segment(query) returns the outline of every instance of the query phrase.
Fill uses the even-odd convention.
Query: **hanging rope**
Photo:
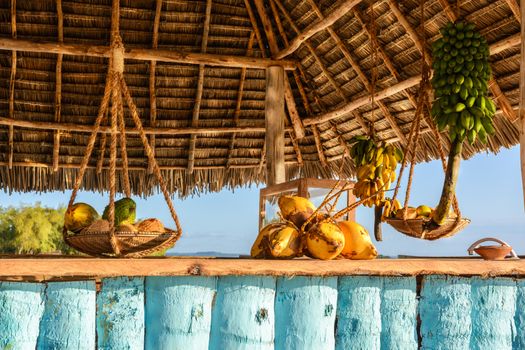
[[[376,105],[375,94],[378,74],[377,69],[378,64],[377,59],[377,54],[378,48],[376,32],[377,30],[377,26],[375,16],[374,4],[372,2],[371,9],[371,22],[370,39],[372,54],[372,59],[373,65],[371,71],[371,84],[370,91],[371,95],[372,115],[372,121],[370,127],[369,126],[370,137],[373,138],[375,129],[374,127],[375,121],[375,109]]]

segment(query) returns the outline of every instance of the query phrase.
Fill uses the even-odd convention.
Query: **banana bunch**
[[[440,131],[448,128],[451,141],[458,139],[461,143],[466,137],[472,145],[477,138],[484,144],[487,140],[487,135],[493,134],[495,131],[492,119],[496,111],[496,106],[488,96],[488,84],[491,74],[491,69],[489,63],[489,47],[486,41],[471,23],[459,21],[455,23],[449,23],[440,30],[442,37],[433,43],[432,48],[434,74],[431,82],[435,93],[431,113]]]
[[[388,190],[391,184],[396,178],[396,170],[398,162],[402,160],[403,154],[401,150],[391,145],[386,145],[384,142],[378,143],[366,136],[356,136],[351,140],[355,142],[350,151],[350,154],[357,168],[357,182],[354,187],[353,192],[356,197],[363,198],[369,197],[377,193],[377,195],[366,200],[363,204],[369,207],[381,205],[385,198],[384,191]]]
[[[383,205],[382,221],[383,221],[387,218],[394,217],[398,211],[402,208],[402,206],[400,202],[397,198],[392,201],[390,200],[386,200]]]

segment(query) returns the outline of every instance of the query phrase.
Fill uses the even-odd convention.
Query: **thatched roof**
[[[222,63],[202,65],[201,56],[181,55],[170,62],[126,59],[125,77],[145,125],[155,137],[155,154],[167,180],[170,191],[186,194],[196,191],[216,190],[265,180],[264,143],[265,70],[253,67],[285,54],[287,47],[299,47],[284,59],[297,62],[297,68],[287,72],[297,112],[305,127],[305,137],[298,139],[291,124],[287,126],[285,156],[288,176],[331,177],[342,167],[344,176],[352,176],[354,166],[346,155],[347,141],[354,135],[365,134],[372,124],[379,138],[403,145],[414,115],[414,104],[421,64],[421,48],[429,52],[431,42],[439,36],[439,28],[455,15],[457,1],[427,0],[425,18],[426,47],[420,28],[419,1],[277,0],[211,0],[211,9],[205,0],[121,0],[120,31],[127,50],[155,48],[186,53],[203,53],[215,55],[247,56],[264,59],[244,69]],[[102,98],[108,61],[104,54],[86,56],[40,52],[30,42],[13,55],[12,46],[25,41],[62,43],[78,45],[108,46],[111,23],[111,0],[16,0],[16,23],[12,21],[12,0],[0,3],[0,189],[44,191],[71,188]],[[497,97],[499,109],[495,121],[497,132],[486,145],[465,146],[464,157],[486,150],[494,152],[517,143],[519,133],[516,118],[519,90],[519,10],[515,0],[460,0],[461,16],[477,25],[491,46],[494,80],[491,90]],[[156,186],[138,135],[131,134],[127,142],[132,187],[136,193],[149,194]],[[99,137],[82,187],[89,190],[108,189],[108,149],[101,158],[103,137]],[[436,142],[431,132],[424,132],[417,160],[424,161],[438,157]],[[374,110],[368,101],[374,65],[377,73],[376,91],[379,95]],[[370,35],[375,25],[377,34],[379,66],[373,59]],[[338,17],[332,25],[308,37],[324,17]],[[346,106],[343,113],[329,113]],[[273,44],[268,29],[276,36]],[[261,2],[267,18],[261,16]],[[448,140],[444,136],[441,141],[448,147]],[[221,132],[209,133],[213,128]]]

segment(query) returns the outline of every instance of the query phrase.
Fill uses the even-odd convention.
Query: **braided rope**
[[[136,108],[126,83],[122,74],[118,74],[118,77],[124,97],[129,108],[133,119],[140,136],[146,152],[147,157],[153,166],[153,170],[165,199],[177,229],[177,237],[180,237],[182,233],[182,229],[177,215],[174,208],[159,167],[157,162],[153,154],[153,151],[149,144],[147,137],[144,132],[142,124]]]
[[[118,99],[117,73],[113,71],[113,78],[115,83],[112,92],[111,121],[110,153],[110,171],[109,182],[110,190],[109,213],[108,211],[110,227],[110,242],[113,250],[116,255],[120,255],[120,252],[115,235],[115,219],[114,215],[115,209],[116,179],[116,166],[117,144],[117,130],[118,108],[117,98]]]
[[[127,198],[131,197],[131,189],[129,177],[129,172],[127,152],[126,141],[125,128],[124,113],[122,97],[121,93],[119,88],[117,104],[118,110],[118,124],[120,135],[120,142],[123,172],[124,192]]]

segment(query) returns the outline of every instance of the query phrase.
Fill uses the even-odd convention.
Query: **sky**
[[[467,249],[475,240],[486,237],[497,237],[512,245],[518,254],[525,254],[525,215],[521,182],[519,145],[509,149],[503,149],[497,155],[481,153],[468,160],[462,160],[457,188],[458,200],[463,216],[473,220],[469,226],[454,237],[431,241],[426,241],[407,237],[383,223],[383,242],[375,242],[380,254],[390,256],[404,255],[417,256],[465,256]],[[171,252],[176,253],[215,252],[237,255],[247,255],[258,231],[258,212],[259,186],[237,188],[234,192],[227,190],[184,199],[174,198],[174,205],[181,221],[183,234]],[[426,204],[432,207],[437,205],[441,192],[444,175],[439,161],[418,164],[415,169],[410,202],[411,207]],[[0,206],[15,206],[40,202],[45,206],[53,207],[66,206],[71,192],[31,193],[14,193],[10,195],[0,191]],[[136,198],[138,218],[158,217],[169,227],[175,227],[161,194],[146,199]],[[77,197],[77,201],[89,203],[101,213],[109,200],[109,195],[82,191]],[[373,237],[373,208],[358,207],[356,221],[366,227]],[[403,198],[406,187],[402,186],[401,193]]]

